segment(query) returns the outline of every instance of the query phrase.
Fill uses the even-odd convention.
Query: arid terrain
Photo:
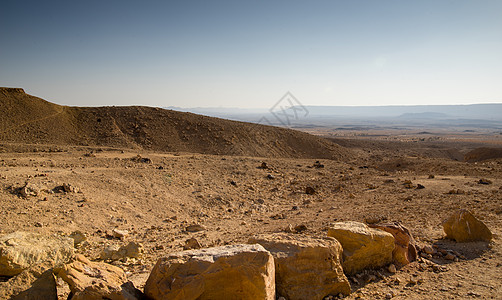
[[[352,132],[309,128],[309,134],[299,131],[218,119],[153,108],[137,107],[83,108],[59,106],[17,91],[2,89],[0,95],[0,234],[22,231],[69,235],[78,230],[87,237],[75,250],[93,260],[100,260],[102,251],[110,245],[124,246],[131,241],[143,244],[143,255],[139,258],[122,258],[110,262],[125,269],[130,280],[141,289],[157,260],[171,252],[183,250],[186,241],[194,237],[203,247],[244,243],[254,234],[290,231],[291,227],[299,235],[324,236],[332,223],[350,220],[369,223],[399,221],[410,230],[420,247],[429,245],[455,253],[455,260],[435,256],[413,262],[391,273],[385,268],[368,271],[349,277],[353,293],[345,299],[502,299],[502,158],[500,147],[502,135],[448,134],[433,134],[414,131],[390,132],[362,136],[357,130]],[[446,239],[440,223],[459,208],[468,209],[488,226],[494,235],[492,242],[457,243]],[[69,288],[60,280],[60,299],[66,299]],[[187,230],[188,225],[200,225],[197,231]],[[27,195],[22,192],[25,186],[32,188]],[[113,229],[127,234],[118,236]]]

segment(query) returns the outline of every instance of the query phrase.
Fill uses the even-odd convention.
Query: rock
[[[451,253],[447,253],[444,258],[448,260],[453,260],[455,259],[455,255],[454,255]]]
[[[19,231],[0,237],[0,276],[13,276],[22,272],[23,270],[46,261],[51,261],[53,266],[65,263],[71,258],[74,253],[73,243],[73,239],[54,235],[44,235]]]
[[[339,241],[343,248],[343,268],[346,274],[353,274],[365,269],[381,267],[391,263],[395,246],[394,238],[392,234],[379,229],[371,228],[362,223],[351,221],[335,223],[328,231],[328,236],[333,237]]]
[[[116,228],[115,227],[112,231],[112,235],[116,238],[120,238],[121,239],[128,235],[128,231],[126,230],[120,230]]]
[[[46,262],[31,267],[21,272],[21,273],[5,282],[0,282],[0,299],[11,299],[22,300],[20,299],[33,300],[58,299],[57,292],[56,281],[53,274],[52,265],[50,262]]]
[[[202,231],[206,229],[204,226],[198,224],[195,224],[187,226],[185,230],[188,232],[195,232]]]
[[[68,236],[74,240],[74,246],[76,247],[81,243],[87,239],[86,235],[80,231],[77,231],[79,230],[73,232]]]
[[[422,249],[423,252],[427,254],[431,254],[429,255],[435,254],[435,251],[433,247],[429,245],[425,245]]]
[[[193,238],[188,239],[185,241],[185,245],[183,246],[183,250],[189,250],[196,249],[200,249],[201,247],[200,243],[196,239],[192,237]]]
[[[40,191],[39,187],[31,183],[27,182],[26,183],[23,187],[20,188],[18,194],[25,198],[26,198],[30,196],[36,196],[38,195]]]
[[[484,241],[489,242],[492,238],[492,233],[485,224],[474,217],[468,210],[463,209],[454,213],[446,220],[442,224],[444,230],[446,234],[446,238],[452,239],[458,242],[480,241]]]
[[[258,243],[271,252],[274,257],[276,270],[276,283],[277,293],[285,297],[290,300],[301,299],[322,299],[326,296],[331,295],[336,295],[340,293],[347,295],[350,293],[350,285],[343,272],[341,264],[342,247],[339,242],[331,238],[317,239],[306,236],[302,236],[280,233],[266,234],[256,236],[249,239],[248,243]]]
[[[268,169],[267,163],[266,162],[262,162],[260,166],[257,168],[264,169]]]
[[[394,264],[390,264],[388,267],[388,270],[390,273],[394,273],[393,274],[397,272],[396,266]]]
[[[72,263],[64,265],[57,273],[68,284],[73,295],[72,300],[101,299],[111,299],[115,300],[128,299],[140,299],[136,296],[142,293],[135,289],[131,282],[128,283],[124,271],[117,267],[101,262],[92,262],[87,259],[83,255],[77,254]]]
[[[62,188],[63,191],[67,193],[76,193],[80,192],[80,189],[67,183],[63,183]]]
[[[153,269],[145,285],[145,295],[153,299],[258,299],[275,300],[275,267],[272,255],[260,245],[244,245],[240,244],[195,250],[184,251],[173,253],[166,257],[159,259]]]
[[[151,164],[153,163],[151,159],[146,157],[142,157],[142,156],[138,154],[138,155],[130,159],[132,160],[132,161],[140,163],[144,163]]]
[[[300,233],[307,230],[307,226],[303,224],[300,224],[294,227],[294,232],[299,233]]]
[[[321,161],[316,161],[313,165],[313,167],[318,168],[324,168],[324,165],[319,162]]]
[[[416,260],[417,256],[417,252],[415,240],[408,229],[398,222],[386,224],[373,224],[368,227],[380,229],[387,232],[393,235],[395,242],[395,247],[393,251],[393,261],[400,265],[405,265]]]
[[[313,187],[307,186],[305,190],[305,193],[310,195],[314,195],[315,193],[315,189]]]
[[[119,260],[125,258],[139,258],[143,251],[143,247],[141,243],[131,241],[127,245],[119,247],[118,245],[110,245],[104,248],[99,257],[103,260],[113,260],[111,261]]]
[[[492,181],[487,179],[479,179],[478,184],[488,185],[493,183],[492,182]]]

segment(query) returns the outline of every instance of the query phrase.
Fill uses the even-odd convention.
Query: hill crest
[[[285,157],[338,159],[347,155],[347,150],[325,139],[294,130],[256,124],[233,121],[189,113],[150,107],[138,106],[110,107],[77,107],[61,106],[27,94],[21,88],[0,88],[0,113],[2,117],[0,123],[0,141],[9,142],[38,143],[64,145],[103,146],[173,152],[182,152],[225,155],[235,155],[265,157]]]

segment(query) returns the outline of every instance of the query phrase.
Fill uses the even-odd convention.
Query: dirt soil
[[[389,153],[388,158],[377,158],[362,151],[349,161],[320,160],[321,168],[314,159],[266,158],[138,151],[125,149],[13,144],[3,143],[0,158],[0,215],[1,233],[9,233],[17,230],[68,235],[78,229],[89,238],[77,251],[97,260],[101,251],[109,244],[125,245],[130,241],[142,242],[145,250],[142,259],[129,259],[113,262],[126,270],[137,287],[141,288],[157,259],[173,251],[180,251],[187,239],[194,237],[205,247],[245,242],[252,234],[283,231],[290,225],[305,225],[307,230],[299,234],[325,236],[328,227],[334,222],[348,220],[375,222],[399,221],[408,227],[420,245],[430,244],[446,250],[454,250],[462,258],[458,261],[448,261],[441,258],[421,259],[391,274],[385,268],[361,274],[352,283],[353,294],[348,299],[382,299],[392,294],[394,299],[450,299],[467,298],[500,299],[502,291],[501,223],[502,203],[502,160],[468,163],[449,159],[401,156],[397,153]],[[457,243],[446,240],[440,224],[456,208],[468,208],[490,228],[496,237],[491,243]],[[39,188],[38,196],[19,196],[19,190],[27,182]],[[111,231],[116,228],[130,232],[124,239],[114,238]],[[192,233],[185,230],[187,225],[201,224],[206,230]],[[63,192],[60,188],[65,183],[77,188],[74,192]],[[312,187],[316,194],[306,194],[306,187]],[[491,184],[479,184],[480,179],[488,180]],[[268,168],[260,168],[264,161]],[[419,183],[426,188],[417,189]]]
[[[122,246],[132,241],[142,243],[144,250],[143,257],[122,259],[112,262],[125,270],[136,286],[141,289],[156,261],[171,252],[183,250],[186,241],[193,237],[204,247],[246,242],[254,234],[286,231],[299,225],[305,230],[295,234],[325,236],[330,225],[337,221],[384,222],[399,221],[411,231],[420,246],[432,245],[438,249],[453,251],[456,259],[447,261],[442,255],[422,258],[392,273],[386,268],[368,271],[349,277],[353,292],[347,299],[502,299],[502,159],[500,155],[500,135],[476,144],[475,137],[424,138],[422,134],[371,139],[341,138],[334,133],[331,140],[293,130],[244,123],[144,107],[80,108],[60,106],[26,94],[22,89],[0,89],[0,235],[19,230],[67,235],[79,230],[88,238],[77,247],[77,251],[96,261],[105,247],[112,245]],[[461,208],[468,209],[491,229],[495,237],[491,243],[456,243],[445,239],[441,224],[453,211]],[[66,299],[69,289],[60,281],[60,299]],[[128,231],[124,238],[114,237],[113,229]],[[187,226],[199,224],[199,231],[187,231]]]

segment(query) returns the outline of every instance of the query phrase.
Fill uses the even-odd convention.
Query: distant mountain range
[[[283,108],[283,110],[253,109],[225,108],[189,108],[169,107],[169,109],[200,114],[210,116],[242,121],[262,123],[263,120],[272,125],[301,126],[307,125],[312,126],[320,125],[324,126],[328,125],[358,122],[369,124],[387,122],[393,123],[428,124],[432,122],[440,126],[449,124],[462,126],[467,125],[474,127],[479,126],[483,127],[490,126],[502,128],[502,103],[500,104],[445,105],[386,106],[302,106]]]

